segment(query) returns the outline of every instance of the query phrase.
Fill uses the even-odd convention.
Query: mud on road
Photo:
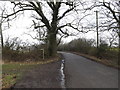
[[[12,89],[15,90],[13,89],[20,88],[62,88],[61,85],[61,80],[62,82],[61,78],[62,76],[61,72],[60,68],[61,70],[61,65],[62,61],[61,60],[47,64],[39,65],[35,68],[25,72],[23,77],[18,81]]]

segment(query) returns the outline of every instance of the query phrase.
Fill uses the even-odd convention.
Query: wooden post
[[[94,11],[96,12],[96,26],[97,38],[97,59],[99,56],[99,49],[98,51],[99,43],[99,39],[98,26],[98,11]]]
[[[97,37],[97,49],[99,45],[99,39],[98,26],[98,11],[94,11],[96,12],[96,25]]]
[[[41,49],[43,53],[43,60],[45,59],[44,56],[44,52],[45,54],[44,49]]]

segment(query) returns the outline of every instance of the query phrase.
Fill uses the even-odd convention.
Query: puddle
[[[65,90],[65,75],[63,69],[64,71],[64,60],[62,60],[61,67],[60,72],[61,70],[61,76],[62,74],[61,79],[61,85],[63,89],[64,87],[64,90]]]

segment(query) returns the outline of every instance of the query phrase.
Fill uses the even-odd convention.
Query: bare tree
[[[115,30],[118,34],[119,38],[119,52],[118,56],[120,56],[120,1],[119,0],[117,1],[112,2],[106,3],[108,2],[103,1],[103,6],[107,8],[112,15],[111,19],[112,18],[116,21],[114,22],[113,21],[110,25],[111,27],[109,28],[112,28],[117,29]],[[116,24],[115,28],[114,25],[113,27],[111,26],[113,25],[115,24],[113,23],[116,23]],[[108,12],[107,15],[109,16]],[[119,63],[120,65],[120,60]]]
[[[120,1],[119,0],[117,1],[118,0],[113,0],[107,1],[103,0],[103,2],[99,2],[101,7],[103,8],[104,14],[105,16],[106,14],[107,19],[103,24],[102,28],[103,27],[107,27],[108,30],[112,30],[118,34],[119,39],[118,43],[119,41],[119,51],[118,55],[120,59]],[[118,61],[119,66],[120,65],[120,61]]]
[[[4,24],[5,18],[4,20],[3,16],[5,12],[5,8],[0,7],[0,12],[1,10],[0,17],[0,33],[1,39],[1,43],[2,49],[4,45],[3,44],[3,37],[2,26],[3,22]]]
[[[2,49],[4,46],[4,40],[3,31],[9,28],[10,27],[10,23],[8,23],[14,19],[15,18],[4,18],[4,16],[6,16],[8,12],[7,13],[7,8],[4,2],[3,5],[1,4],[3,6],[0,6],[0,31],[1,43]],[[6,25],[3,25],[4,24]],[[3,26],[4,26],[4,27],[3,28]]]
[[[60,33],[61,33],[68,36],[70,35],[68,29],[62,29],[66,27],[71,27],[71,28],[79,31],[79,30],[76,26],[75,28],[75,23],[74,25],[70,22],[66,23],[65,21],[64,24],[61,25],[60,23],[64,18],[65,17],[69,14],[71,13],[69,12],[75,11],[72,13],[75,13],[76,7],[80,5],[80,4],[77,3],[79,2],[56,2],[56,3],[48,1],[38,2],[32,1],[30,2],[12,2],[15,6],[14,8],[14,12],[6,16],[6,17],[10,17],[11,16],[16,15],[20,12],[28,10],[31,10],[35,12],[36,14],[37,12],[36,17],[36,19],[40,21],[41,22],[43,23],[41,25],[35,24],[36,25],[35,27],[36,29],[41,27],[42,29],[42,27],[46,28],[47,32],[46,31],[47,35],[48,49],[49,56],[55,56],[57,52],[57,44],[56,35]],[[44,14],[47,13],[44,11],[48,9],[50,11],[49,15]],[[63,6],[67,8],[64,11],[63,9],[61,14],[61,9]]]
[[[98,4],[94,4],[92,8],[96,7],[100,7],[102,10],[100,11],[103,11],[103,15],[107,17],[106,18],[104,22],[103,22],[101,27],[104,27],[104,29],[103,29],[104,31],[106,27],[106,30],[111,30],[117,33],[119,38],[119,42],[118,40],[119,44],[119,52],[118,56],[120,56],[120,1],[118,0],[113,0],[107,1],[103,0],[103,2],[98,2]],[[120,65],[120,60],[119,63]]]
[[[120,26],[120,1],[118,0],[104,0],[102,1],[98,0],[94,0],[93,3],[94,4],[92,4],[86,8],[84,9],[87,10],[97,10],[95,9],[99,10],[99,15],[100,13],[99,17],[101,20],[99,27],[100,28],[102,28],[101,32],[102,31],[109,30],[107,31],[112,30],[118,34],[119,37],[120,28],[119,24]]]
[[[99,2],[99,7],[100,5],[103,12],[102,14],[107,17],[106,18],[104,21],[105,22],[100,23],[103,24],[99,27],[108,27],[105,29],[110,30],[111,30],[117,33],[120,39],[120,1],[118,0],[119,1],[112,0],[108,1],[110,2],[103,0],[103,2]]]

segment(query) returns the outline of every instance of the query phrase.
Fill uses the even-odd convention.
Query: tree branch
[[[75,6],[65,11],[62,16],[59,17],[58,20],[62,19],[64,16],[75,8]]]
[[[68,23],[64,25],[58,27],[57,30],[58,30],[67,26],[69,26],[70,23]]]
[[[43,13],[39,4],[39,8],[32,2],[28,2],[33,5],[34,10],[40,15],[42,19],[41,20],[45,25],[49,31],[50,29],[51,31],[51,28],[48,20]]]
[[[53,3],[49,2],[47,2],[47,3],[52,10],[54,10],[54,8]]]
[[[105,6],[109,11],[110,9],[110,11],[112,14],[114,18],[117,22],[119,22],[120,25],[120,22],[118,18],[117,18],[115,13],[117,13],[113,10],[112,9],[109,4],[109,6],[108,6],[104,3],[106,2],[103,2],[103,6]]]
[[[69,36],[69,34],[68,33],[63,31],[60,29],[58,30],[65,35]]]
[[[62,35],[59,40],[57,44],[57,47],[61,42],[61,41],[64,36],[65,35]]]
[[[15,12],[6,16],[7,17],[3,17],[3,18],[7,18],[16,14],[22,11],[29,10],[35,10],[31,8],[26,8],[28,9],[22,9]]]

